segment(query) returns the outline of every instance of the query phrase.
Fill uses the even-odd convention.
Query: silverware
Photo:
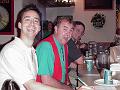
[[[83,85],[88,86],[82,79],[79,78],[81,77],[77,77],[77,78]]]

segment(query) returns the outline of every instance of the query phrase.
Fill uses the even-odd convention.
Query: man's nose
[[[34,26],[35,22],[34,24],[34,20],[31,20],[30,23],[31,26]]]
[[[68,33],[70,35],[72,35],[73,31],[70,30]]]
[[[31,23],[32,27],[34,24],[34,22],[32,20]]]

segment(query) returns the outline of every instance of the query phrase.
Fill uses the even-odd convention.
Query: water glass
[[[93,60],[87,60],[85,61],[86,63],[87,69],[88,71],[92,71],[93,69],[94,64],[93,66]]]

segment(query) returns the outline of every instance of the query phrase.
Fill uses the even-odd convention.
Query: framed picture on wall
[[[0,35],[13,35],[14,33],[14,0],[0,0]]]
[[[113,0],[84,0],[84,9],[87,10],[91,10],[104,9],[113,9]]]

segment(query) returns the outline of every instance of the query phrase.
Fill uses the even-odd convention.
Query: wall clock
[[[4,29],[8,24],[9,22],[9,14],[7,10],[7,9],[2,6],[0,6],[0,31]]]

